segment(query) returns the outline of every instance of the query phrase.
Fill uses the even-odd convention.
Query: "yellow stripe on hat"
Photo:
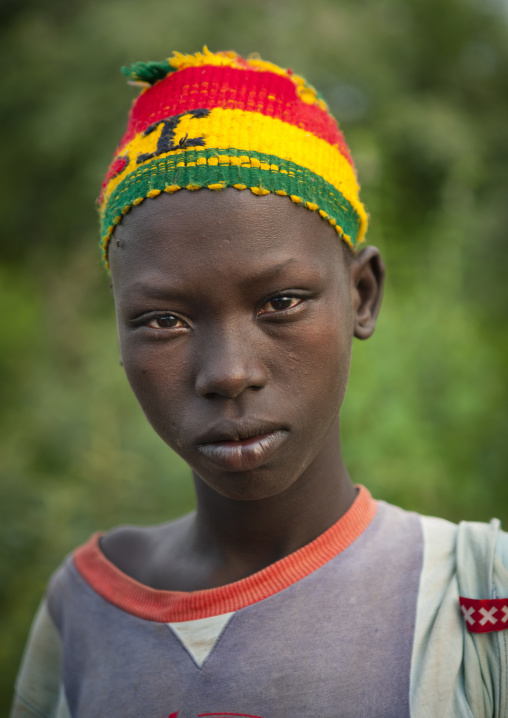
[[[207,116],[198,118],[186,114],[181,118],[175,130],[172,142],[175,147],[194,138],[202,138],[202,148],[224,150],[231,149],[246,150],[245,162],[252,166],[255,160],[248,157],[249,151],[272,155],[309,169],[337,188],[362,216],[364,211],[358,197],[359,189],[353,168],[337,147],[307,131],[278,119],[258,113],[235,109],[214,108]],[[161,122],[154,131],[147,135],[139,134],[118,152],[123,156],[128,156],[130,160],[125,169],[108,183],[102,203],[106,204],[112,192],[125,177],[142,165],[137,163],[137,157],[155,152],[163,126]],[[168,155],[177,157],[186,153],[187,149],[175,149],[170,152],[159,154],[161,158]],[[269,167],[273,172],[278,170],[274,167]],[[189,146],[189,150],[198,148]],[[182,166],[186,165],[182,157]]]

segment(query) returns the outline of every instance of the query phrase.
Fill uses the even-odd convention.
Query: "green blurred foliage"
[[[105,168],[124,127],[126,110],[136,91],[126,86],[117,69],[128,62],[165,58],[173,49],[192,53],[206,43],[212,50],[233,48],[243,54],[255,51],[306,76],[322,91],[341,122],[356,161],[366,203],[372,216],[369,240],[382,248],[388,269],[388,285],[377,334],[371,341],[355,345],[351,380],[342,420],[343,445],[351,475],[378,496],[412,509],[449,518],[485,520],[496,514],[508,524],[508,488],[506,480],[508,420],[506,302],[507,295],[508,77],[507,7],[503,0],[263,0],[253,4],[227,0],[145,1],[121,0],[4,0],[0,7],[1,108],[0,241],[0,476],[0,603],[3,617],[0,647],[0,710],[6,712],[29,621],[50,574],[65,554],[93,532],[121,522],[151,523],[166,520],[192,508],[193,499],[188,470],[155,436],[134,401],[118,363],[112,303],[98,250],[94,203]]]

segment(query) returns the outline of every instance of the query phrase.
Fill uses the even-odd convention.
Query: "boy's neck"
[[[242,501],[226,498],[216,492],[198,477],[194,476],[198,505],[194,528],[197,548],[205,553],[220,566],[220,583],[228,583],[254,573],[297,550],[319,536],[338,520],[352,505],[356,493],[343,462],[338,437],[338,421],[336,423],[317,457],[292,486],[281,494],[261,500]]]

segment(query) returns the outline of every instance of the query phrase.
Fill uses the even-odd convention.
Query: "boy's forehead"
[[[154,271],[168,267],[175,274],[196,271],[206,261],[219,274],[230,271],[247,272],[258,270],[266,275],[283,267],[309,265],[328,267],[330,262],[344,264],[344,253],[342,244],[335,231],[314,213],[296,205],[286,198],[269,195],[261,197],[227,188],[217,193],[204,189],[195,192],[184,191],[147,200],[131,211],[116,229],[110,247],[109,255],[112,273],[131,277],[141,271]]]

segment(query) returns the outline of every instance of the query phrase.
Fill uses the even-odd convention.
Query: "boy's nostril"
[[[220,373],[209,373],[204,371],[199,374],[196,381],[196,390],[197,394],[203,397],[209,398],[224,397],[222,398],[234,399],[247,390],[256,390],[261,389],[265,382],[264,373],[258,370],[247,369],[243,372],[234,374]]]

